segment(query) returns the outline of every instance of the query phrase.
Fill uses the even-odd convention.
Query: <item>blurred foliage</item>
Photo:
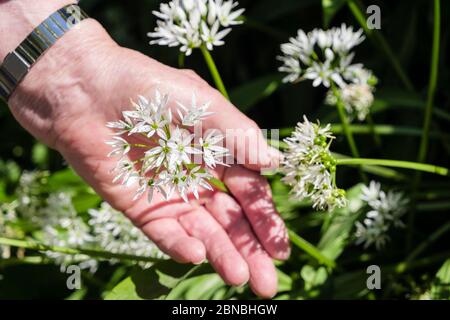
[[[359,217],[361,205],[357,200],[361,190],[355,169],[339,169],[338,179],[342,187],[349,189],[350,209],[338,210],[330,215],[312,211],[308,204],[288,201],[286,188],[276,176],[270,178],[276,205],[291,229],[320,253],[337,264],[335,268],[327,267],[317,258],[294,247],[291,259],[278,265],[280,284],[277,299],[337,298],[342,299],[405,298],[428,298],[445,299],[449,297],[450,266],[448,256],[450,235],[444,234],[437,241],[427,242],[437,228],[449,222],[450,181],[427,174],[420,186],[414,235],[414,248],[425,244],[425,249],[412,261],[408,261],[403,232],[392,233],[392,240],[382,252],[351,245],[354,221]],[[322,123],[338,123],[335,109],[323,105],[324,91],[304,82],[294,86],[281,84],[281,76],[277,73],[279,46],[300,28],[308,31],[317,27],[338,25],[343,22],[360,27],[345,0],[240,0],[240,6],[246,8],[244,24],[233,29],[224,46],[214,49],[213,54],[235,105],[264,128],[292,128],[306,113],[310,119],[320,119]],[[358,60],[374,71],[380,81],[377,87],[374,115],[374,123],[393,126],[392,130],[383,135],[383,158],[410,159],[417,155],[429,74],[433,20],[432,1],[409,0],[387,1],[363,1],[363,5],[375,4],[381,7],[382,28],[379,32],[386,40],[413,85],[413,89],[406,87],[388,58],[376,42],[367,40],[357,48]],[[167,262],[158,263],[146,270],[124,266],[103,265],[95,274],[83,273],[83,289],[73,293],[65,288],[66,275],[49,262],[36,265],[29,263],[8,264],[0,259],[0,298],[56,298],[81,299],[86,298],[131,299],[139,298],[202,299],[254,298],[248,288],[230,288],[206,265],[194,268]],[[7,107],[0,102],[0,204],[15,200],[15,190],[23,170],[46,170],[50,172],[48,187],[54,190],[71,190],[77,211],[84,213],[101,201],[66,165],[60,155],[33,139],[14,119]],[[139,51],[166,64],[177,67],[178,50],[148,44],[146,33],[154,28],[155,19],[150,12],[158,7],[160,1],[81,0],[81,4],[91,16],[99,20],[119,44]],[[439,78],[432,124],[433,134],[426,162],[449,167],[450,142],[448,128],[450,121],[450,69],[449,26],[450,2],[442,1],[442,23]],[[383,265],[383,290],[369,291],[366,287],[366,267],[372,264]],[[185,62],[185,67],[194,70],[211,83],[211,78],[199,52],[195,51]],[[373,144],[370,136],[361,134],[356,137],[361,153],[368,157],[378,157],[382,154]],[[335,152],[349,154],[340,134],[335,145]],[[394,187],[399,185],[397,181],[379,177],[377,179]],[[408,181],[414,175],[410,172],[402,172]]]

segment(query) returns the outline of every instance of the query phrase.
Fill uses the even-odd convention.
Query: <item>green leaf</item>
[[[432,299],[441,300],[445,299],[446,300],[450,299],[450,259],[447,259],[437,273],[436,277],[431,289],[431,295]]]
[[[242,112],[246,112],[260,101],[265,98],[269,96],[278,89],[281,84],[282,75],[278,74],[270,74],[256,79],[245,84],[232,90],[230,94],[231,100]]]
[[[171,298],[172,290],[174,297],[184,290],[175,291],[178,285],[182,284],[186,279],[206,273],[211,273],[211,267],[206,264],[192,267],[192,265],[180,264],[169,260],[154,264],[151,268],[144,270],[137,268],[133,271],[131,275],[122,281],[105,296],[105,300],[131,300],[154,299],[162,299]]]
[[[101,197],[94,193],[90,193],[84,192],[79,194],[78,194],[72,198],[72,202],[76,211],[79,213],[87,212],[89,209],[98,207],[102,200]]]
[[[323,23],[324,27],[324,28],[328,28],[332,19],[342,7],[346,2],[348,0],[322,0]]]
[[[348,206],[345,208],[337,209],[331,213],[331,217],[327,227],[325,229],[317,247],[322,253],[324,255],[330,259],[335,260],[339,257],[348,243],[349,238],[355,222],[359,215],[359,213],[364,204],[360,197],[363,184],[359,184],[347,191]]]
[[[51,175],[48,179],[48,183],[50,191],[54,191],[68,189],[76,189],[82,187],[86,188],[87,184],[70,168],[68,168],[57,172]]]
[[[424,110],[426,102],[419,96],[405,91],[399,90],[394,90],[381,90],[377,93],[377,97],[374,102],[372,108],[372,112],[375,113],[389,110],[394,109],[407,109]],[[443,120],[450,121],[450,113],[442,109],[437,106],[433,106],[433,115]]]
[[[292,290],[293,285],[293,281],[291,277],[282,271],[278,268],[277,267],[278,283],[278,292],[284,292]]]
[[[292,243],[297,247],[305,252],[310,256],[314,258],[320,263],[325,265],[330,268],[335,268],[336,266],[335,261],[322,253],[321,250],[291,230],[288,230],[289,237]]]
[[[220,290],[227,287],[226,285],[217,273],[211,273],[190,278],[183,281],[170,292],[166,299],[175,300],[205,300],[218,299],[224,299],[226,290]]]
[[[348,272],[341,275],[336,276],[332,278],[332,287],[333,289],[332,296],[329,298],[338,300],[343,299],[355,299],[362,298],[368,291],[366,282],[368,276],[365,270],[358,270],[356,271]]]

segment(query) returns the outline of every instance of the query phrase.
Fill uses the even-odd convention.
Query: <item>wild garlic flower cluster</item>
[[[351,119],[356,118],[360,121],[364,121],[370,112],[370,109],[374,101],[374,97],[373,93],[375,89],[375,85],[377,81],[375,76],[369,70],[361,68],[354,71],[355,73],[354,82],[337,89],[337,95],[331,90],[327,91],[326,102],[327,104],[332,106],[338,104],[338,97]]]
[[[323,128],[319,124],[311,123],[304,115],[304,121],[298,123],[291,137],[284,139],[287,145],[287,149],[284,154],[281,170],[285,175],[282,179],[286,184],[292,187],[291,196],[295,199],[312,201],[313,207],[318,210],[327,210],[331,211],[336,208],[340,208],[346,206],[347,202],[345,195],[345,191],[336,187],[335,179],[336,161],[329,150],[331,142],[334,138],[330,130],[330,124]]]
[[[32,230],[31,236],[36,240],[50,246],[97,249],[120,254],[131,254],[146,257],[153,257],[160,258],[165,257],[153,243],[121,213],[113,209],[106,203],[102,203],[99,209],[90,209],[87,214],[79,214],[73,205],[72,195],[67,192],[55,192],[47,193],[47,183],[44,177],[49,177],[47,172],[23,172],[16,194],[17,200],[1,205],[0,220],[0,236],[17,237],[24,237],[24,230],[14,230],[26,222],[28,229]],[[83,254],[70,255],[46,250],[45,255],[57,264],[64,270],[68,265],[77,264],[80,268],[95,272],[99,266],[99,262],[106,259],[96,259]],[[109,259],[108,263],[116,263],[117,261]],[[31,213],[36,219],[30,220]],[[148,267],[149,263],[145,263],[142,267]]]
[[[354,56],[353,48],[361,43],[365,38],[360,30],[356,31],[342,23],[341,27],[327,30],[315,29],[308,33],[298,29],[297,36],[281,46],[282,55],[277,58],[284,64],[278,70],[287,74],[282,81],[292,83],[308,79],[312,81],[314,87],[322,85],[327,88],[335,87],[335,90],[330,89],[327,95],[326,103],[335,105],[340,98],[350,116],[356,117],[360,120],[364,120],[367,115],[374,100],[373,93],[376,80],[371,71],[365,69],[363,65],[352,63]]]
[[[198,105],[194,94],[190,106],[185,106],[178,102],[178,121],[179,125],[174,123],[172,113],[168,105],[169,95],[161,95],[157,90],[154,99],[148,100],[140,95],[137,103],[133,102],[134,110],[123,112],[123,120],[108,123],[107,127],[117,130],[112,140],[107,142],[113,149],[109,155],[119,158],[116,168],[114,182],[120,181],[125,185],[130,185],[137,181],[139,186],[135,195],[136,199],[147,193],[148,202],[151,202],[155,190],[163,195],[166,200],[170,199],[175,191],[187,202],[189,193],[192,193],[197,199],[201,188],[212,190],[212,186],[207,182],[214,177],[207,169],[214,169],[218,165],[225,165],[223,159],[228,156],[228,150],[222,146],[224,136],[214,130],[207,133],[195,142],[194,135],[186,129],[193,129],[213,113],[208,111],[209,103]],[[136,160],[129,160],[128,155],[132,149],[141,151],[142,156]],[[122,136],[131,139],[135,138],[136,143],[125,140]]]
[[[148,37],[156,39],[149,43],[172,47],[180,47],[180,51],[186,54],[187,56],[191,54],[193,49],[204,45],[209,51],[213,50],[213,47],[223,45],[225,36],[231,31],[231,26],[243,23],[239,19],[245,9],[235,9],[238,3],[231,0],[174,0],[160,5],[160,11],[153,11],[153,13],[158,19],[157,26],[153,32],[148,33]]]
[[[373,244],[379,250],[383,247],[389,239],[388,232],[393,227],[400,228],[405,227],[401,219],[407,210],[409,201],[402,192],[396,192],[391,190],[387,192],[383,191],[379,182],[371,181],[369,186],[364,186],[362,190],[361,200],[366,203],[369,211],[364,214],[364,220],[355,222],[356,230],[356,244],[363,244],[366,249]]]

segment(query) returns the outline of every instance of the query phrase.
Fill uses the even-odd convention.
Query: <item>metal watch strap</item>
[[[60,38],[75,25],[88,17],[86,13],[76,4],[72,4],[64,7],[55,12],[36,28],[32,32],[15,50],[6,56],[0,68],[0,97],[7,101],[18,85],[24,78],[31,68],[42,55],[49,48]]]

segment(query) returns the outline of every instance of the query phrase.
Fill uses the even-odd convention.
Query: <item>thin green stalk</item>
[[[392,272],[399,274],[419,268],[428,266],[434,264],[439,263],[439,262],[447,259],[450,255],[450,251],[447,252],[436,254],[435,255],[419,259],[415,261],[406,262],[406,261],[389,266],[383,268],[387,273]]]
[[[380,48],[385,54],[392,65],[397,74],[408,91],[413,91],[414,89],[413,85],[409,78],[404,71],[393,51],[383,36],[378,30],[374,29],[369,29],[367,26],[366,19],[367,19],[361,8],[362,7],[361,3],[357,0],[349,0],[347,3],[349,8],[369,38],[371,38],[375,43],[377,48]]]
[[[331,259],[322,254],[319,249],[318,249],[313,245],[306,240],[301,237],[291,230],[288,230],[289,237],[293,244],[299,248],[304,251],[312,257],[316,259],[319,263],[323,264],[330,268],[335,268],[336,266],[335,262]]]
[[[424,117],[423,130],[417,161],[421,162],[425,162],[428,146],[428,140],[430,129],[431,120],[433,111],[433,104],[436,90],[438,75],[439,58],[440,36],[440,0],[434,0],[434,22],[433,41],[431,59],[431,64],[427,99]]]
[[[184,68],[185,66],[185,57],[186,59],[185,53],[181,52],[180,52],[178,56],[178,67],[180,68]]]
[[[378,136],[384,136],[399,135],[420,137],[422,133],[421,128],[404,126],[398,126],[382,124],[375,124],[372,130],[368,124],[350,124],[349,127],[353,135],[367,135],[372,133],[373,129]],[[450,135],[448,134],[440,133],[436,131],[431,131],[428,136],[435,139],[439,138],[450,139]],[[334,134],[339,135],[344,133],[343,129],[342,124],[331,124],[331,130]],[[282,128],[280,131],[280,137],[285,137],[290,135],[294,129],[292,128]]]
[[[428,164],[406,161],[394,160],[382,159],[360,158],[350,158],[346,159],[337,159],[337,165],[359,165],[357,166],[366,165],[374,165],[392,167],[409,169],[431,173],[432,173],[444,176],[449,176],[449,170],[446,168]]]
[[[350,126],[348,118],[346,114],[345,108],[340,97],[339,93],[333,83],[332,85],[332,89],[335,96],[337,100],[336,104],[340,119],[342,124],[342,128],[346,137],[353,157],[358,158],[360,157],[360,155],[355,142],[354,139],[353,135],[350,129]]]
[[[369,113],[366,118],[366,120],[369,126],[370,132],[372,135],[377,148],[381,148],[382,144],[381,138],[380,137],[375,128],[375,124],[372,117],[370,113]]]
[[[353,157],[359,159],[360,155],[356,145],[354,138],[349,126],[349,121],[346,113],[345,108],[340,97],[340,95],[334,83],[331,83],[331,87],[334,94],[336,98],[336,105],[342,125],[343,130],[344,132],[349,146]],[[359,171],[362,179],[366,184],[368,181],[367,177],[362,171],[361,167],[359,167]]]
[[[226,99],[230,100],[228,93],[225,87],[219,72],[213,59],[210,53],[206,47],[205,46],[201,46],[200,48],[205,60],[208,67],[218,90],[219,90]]]
[[[163,259],[126,254],[120,254],[112,253],[104,251],[91,249],[73,248],[62,247],[56,246],[51,246],[36,242],[24,240],[15,239],[7,238],[0,237],[0,244],[3,245],[33,250],[42,251],[48,251],[57,252],[70,255],[74,255],[81,254],[90,256],[95,258],[112,259],[124,260],[142,262],[151,262],[153,263],[163,261]]]
[[[433,36],[433,40],[431,58],[431,63],[427,99],[425,110],[423,127],[422,136],[417,158],[418,162],[424,162],[426,159],[429,141],[429,135],[433,109],[433,105],[436,89],[438,76],[439,58],[440,36],[440,27],[441,23],[440,18],[440,0],[434,0],[434,13]],[[414,210],[409,213],[408,225],[406,235],[406,250],[408,251],[412,246],[414,229],[415,219],[415,212]],[[421,174],[417,173],[413,182],[412,191],[413,196],[417,191],[417,189],[420,184]]]
[[[416,203],[416,210],[421,211],[426,211],[426,212],[442,210],[440,211],[446,211],[450,210],[450,201],[438,201],[434,202]]]
[[[48,262],[48,260],[40,256],[31,256],[27,257],[19,258],[15,257],[6,259],[1,259],[0,262],[0,268],[3,268],[17,265],[26,264],[31,264],[33,265],[38,264],[42,264],[46,262]]]
[[[415,260],[415,258],[425,251],[430,245],[436,241],[446,233],[450,231],[450,222],[447,222],[447,223],[443,225],[434,232],[424,241],[412,251],[406,259],[405,261],[408,262]]]

